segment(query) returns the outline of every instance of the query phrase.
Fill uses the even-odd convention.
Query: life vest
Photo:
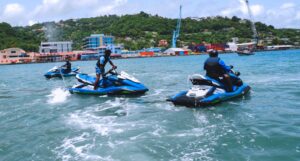
[[[71,64],[68,60],[66,63],[66,68],[67,70],[71,70]]]
[[[98,60],[96,64],[96,65],[99,69],[101,64],[102,64],[104,68],[105,66],[110,59],[105,57],[106,56],[101,56]],[[100,62],[103,57],[104,61],[103,64]]]
[[[213,78],[217,78],[222,76],[226,73],[225,68],[224,70],[220,64],[219,65],[220,58],[216,57],[211,57],[207,59],[204,65],[204,69],[206,70],[206,75]]]

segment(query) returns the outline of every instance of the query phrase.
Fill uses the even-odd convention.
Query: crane
[[[251,10],[249,4],[248,0],[245,0],[249,15],[251,24],[251,29],[253,33],[253,38],[256,46],[258,43],[258,35],[254,22]]]
[[[181,24],[181,16],[182,18],[181,13],[182,7],[180,4],[180,8],[179,19],[178,18],[177,23],[176,30],[173,31],[172,44],[172,48],[176,48],[176,45],[177,39],[179,36]]]

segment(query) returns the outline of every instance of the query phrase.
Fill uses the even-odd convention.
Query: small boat
[[[72,67],[72,71],[69,73],[64,73],[64,69],[63,69],[59,67],[55,66],[52,68],[45,74],[43,75],[48,79],[56,77],[59,78],[66,77],[77,76],[75,75],[79,73],[79,71],[80,68],[79,67],[73,68]]]
[[[247,49],[243,49],[245,50],[238,50],[237,53],[238,55],[243,56],[248,56],[256,54],[251,50]]]
[[[109,72],[110,75],[106,77],[105,81],[105,87],[101,86],[103,85],[103,78],[99,83],[99,88],[95,90],[94,89],[94,83],[96,79],[95,77],[87,75],[88,74],[77,74],[76,77],[79,82],[81,82],[81,84],[74,85],[72,88],[69,88],[70,93],[94,95],[136,95],[143,94],[148,91],[148,88],[144,86],[141,82],[132,76],[123,71],[119,73],[118,74],[115,70]]]
[[[247,94],[250,90],[250,86],[242,82],[242,80],[238,78],[239,73],[235,73],[231,72],[229,76],[234,77],[233,85],[233,91],[231,92],[227,92],[226,93],[224,84],[218,81],[207,76],[203,76],[199,74],[196,74],[191,77],[190,80],[192,84],[192,88],[186,91],[183,91],[167,99],[167,101],[171,101],[174,105],[178,105],[195,108],[196,107],[204,107],[214,105],[221,102],[241,96]]]

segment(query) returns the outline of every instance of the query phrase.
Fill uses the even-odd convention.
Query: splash
[[[53,90],[52,90],[50,95],[46,96],[49,97],[48,101],[46,101],[50,104],[53,104],[62,103],[66,101],[68,96],[70,96],[70,93],[66,90],[61,88],[57,88]]]

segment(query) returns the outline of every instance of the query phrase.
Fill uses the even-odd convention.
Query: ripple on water
[[[133,103],[128,103],[128,99],[122,98],[117,98],[114,100],[109,100],[101,104],[85,108],[81,110],[76,111],[70,114],[69,115],[66,119],[67,119],[67,124],[83,129],[91,129],[100,134],[103,136],[107,136],[112,134],[113,133],[121,133],[126,129],[134,125],[130,122],[118,122],[118,117],[123,116],[127,116],[134,112],[134,109],[137,108],[137,105]]]
[[[61,146],[57,147],[53,150],[56,155],[57,155],[57,159],[65,161],[74,160],[97,160],[110,161],[114,160],[109,156],[105,157],[102,157],[98,155],[94,155],[88,152],[95,147],[95,143],[91,137],[89,133],[84,132],[84,133],[79,136],[71,138],[66,138],[61,142],[63,142]]]

